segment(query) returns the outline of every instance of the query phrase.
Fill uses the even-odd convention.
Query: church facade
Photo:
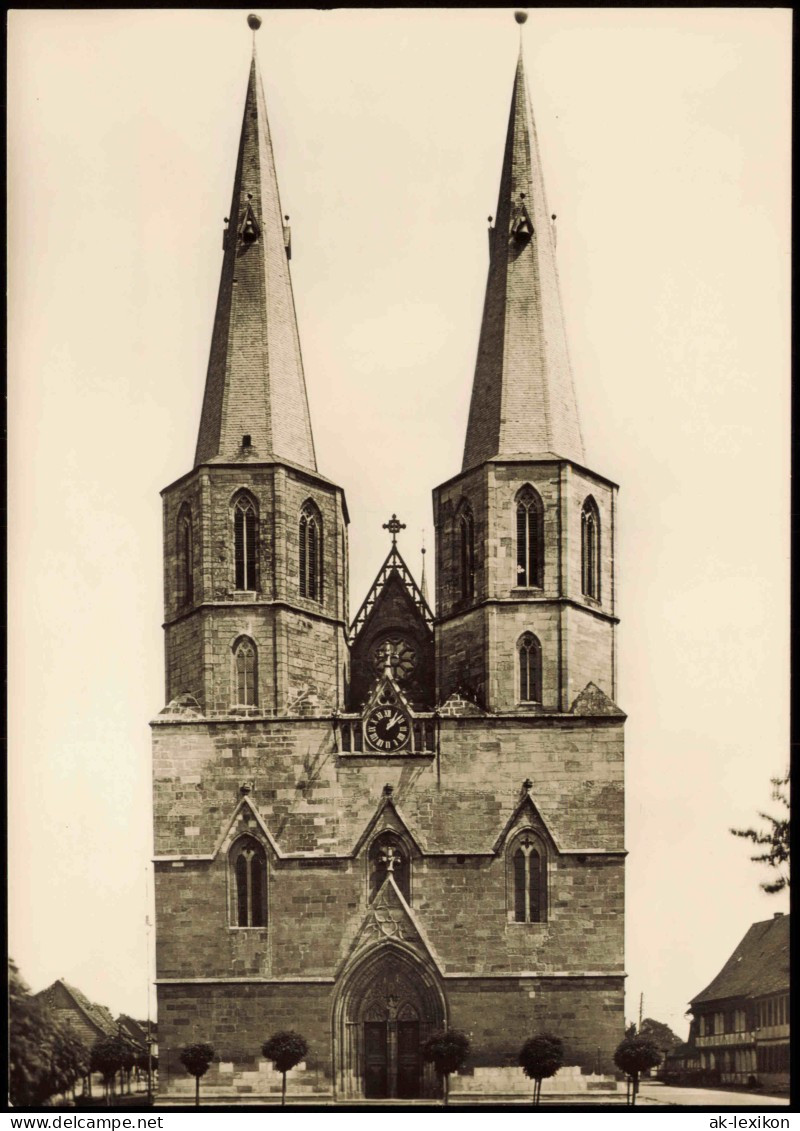
[[[306,1061],[291,1077],[290,1094],[321,1100],[435,1098],[441,1086],[420,1051],[429,1034],[446,1026],[468,1032],[472,1052],[460,1085],[477,1096],[508,1092],[522,1042],[540,1031],[559,1035],[574,1078],[613,1070],[612,1052],[622,1036],[624,971],[623,713],[616,705],[615,485],[586,465],[562,318],[553,238],[521,53],[514,81],[462,469],[434,490],[435,602],[413,579],[396,545],[399,520],[386,522],[392,548],[352,621],[348,604],[348,512],[343,490],[317,469],[289,272],[291,244],[281,208],[263,90],[254,54],[249,77],[194,468],[163,490],[166,706],[152,724],[160,1090],[166,1099],[192,1087],[178,1057],[184,1044],[208,1040],[217,1056],[202,1086],[209,1096],[254,1102],[280,1087],[259,1049],[276,1030],[296,1029],[310,1044]]]

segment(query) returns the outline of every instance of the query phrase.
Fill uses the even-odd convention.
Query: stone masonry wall
[[[342,497],[338,489],[308,474],[278,465],[244,464],[240,467],[202,467],[164,492],[166,655],[166,701],[187,692],[196,696],[207,711],[225,711],[231,704],[231,647],[239,635],[251,635],[259,651],[259,708],[273,712],[287,711],[299,695],[306,701],[304,711],[322,704],[326,709],[342,708],[349,674],[345,635],[348,613],[345,586],[347,571],[347,542]],[[255,501],[259,513],[255,593],[235,591],[234,585],[233,501],[245,489]],[[322,515],[322,599],[317,601],[300,595],[298,558],[299,510],[311,498]],[[194,604],[181,603],[178,582],[177,518],[185,502],[191,506],[194,534]]]
[[[437,648],[438,695],[441,702],[460,686],[470,689],[486,709],[497,712],[520,710],[517,647],[522,632],[532,631],[542,644],[542,705],[545,710],[568,710],[576,695],[592,680],[613,698],[616,691],[614,676],[614,488],[604,481],[563,461],[488,463],[434,492],[437,535],[437,593],[438,601]],[[518,492],[528,484],[538,492],[543,504],[544,561],[542,587],[517,587],[516,514]],[[600,515],[600,601],[584,598],[581,582],[581,507],[589,494],[595,499]],[[461,500],[468,499],[475,518],[475,597],[464,601],[459,594],[460,548],[457,518]]]

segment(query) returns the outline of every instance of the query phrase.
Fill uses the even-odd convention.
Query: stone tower
[[[317,472],[289,273],[289,234],[281,209],[261,81],[252,60],[194,468],[164,491],[166,707],[153,723],[155,874],[160,1087],[165,1103],[191,1099],[193,1085],[179,1061],[183,1045],[209,1040],[218,1055],[202,1085],[209,1101],[263,1100],[279,1095],[281,1078],[259,1052],[268,1035],[289,1027],[305,1035],[309,1055],[290,1077],[290,1095],[326,1102],[437,1097],[441,1084],[421,1054],[426,1037],[443,1026],[465,1030],[473,1043],[469,1066],[451,1087],[478,1099],[529,1091],[515,1058],[525,1037],[549,1029],[564,1040],[566,1062],[558,1086],[577,1098],[601,1087],[623,1029],[623,715],[615,703],[614,485],[586,467],[563,326],[552,235],[522,58],[515,76],[463,469],[435,491],[436,611],[399,554],[397,515],[385,523],[392,545],[352,623],[348,624],[347,513],[342,491]]]
[[[462,469],[433,493],[437,541],[437,662],[440,699],[462,689],[491,713],[534,710],[564,712],[590,680],[613,699],[616,695],[614,541],[616,485],[586,467],[561,305],[551,219],[546,200],[536,133],[521,51],[515,77],[495,221],[490,231],[490,264]],[[519,650],[532,650],[521,679]]]
[[[254,52],[249,77],[229,218],[223,237],[224,254],[194,469],[163,491],[167,701],[190,695],[207,715],[230,711],[280,713],[321,704],[332,710],[343,706],[347,670],[347,514],[343,491],[317,472],[289,267],[290,233],[282,214],[263,90]]]

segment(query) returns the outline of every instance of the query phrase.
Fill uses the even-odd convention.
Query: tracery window
[[[230,869],[231,911],[231,922],[235,927],[263,927],[267,925],[267,879],[266,856],[262,845],[254,837],[246,836],[238,839],[232,847],[229,855]]]
[[[468,503],[464,502],[461,506],[457,518],[457,530],[459,561],[459,587],[461,599],[468,599],[474,596],[475,586],[474,518],[472,510]]]
[[[299,522],[299,555],[300,595],[318,601],[322,601],[322,517],[313,501],[309,500],[302,507]]]
[[[257,590],[257,536],[258,520],[255,502],[249,495],[243,493],[238,496],[234,505],[234,582],[236,590]]]
[[[521,702],[542,703],[542,658],[541,645],[537,637],[533,633],[527,632],[520,638],[518,645],[519,691],[519,698]]]
[[[177,555],[178,559],[177,592],[179,604],[183,605],[193,603],[193,572],[194,568],[193,551],[193,537],[191,512],[188,504],[184,504],[179,511],[177,526]]]
[[[508,885],[510,918],[520,923],[545,922],[547,917],[547,862],[545,846],[539,837],[529,831],[525,831],[515,838],[508,849]]]
[[[584,595],[595,600],[600,600],[600,521],[598,508],[593,498],[589,496],[584,502],[581,513],[582,551],[582,591]]]
[[[255,643],[248,637],[243,636],[237,639],[233,646],[232,698],[234,706],[256,706],[258,702],[257,675],[257,651]]]
[[[368,855],[369,877],[369,897],[371,901],[383,885],[388,875],[392,875],[395,883],[409,905],[411,901],[410,874],[410,856],[408,850],[401,837],[391,832],[385,832],[376,837],[370,847]]]
[[[541,587],[543,583],[543,505],[539,495],[531,485],[526,485],[517,493],[516,522],[516,585],[520,587]]]

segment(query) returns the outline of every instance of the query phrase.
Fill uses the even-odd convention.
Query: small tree
[[[630,1106],[634,1106],[638,1089],[639,1076],[641,1072],[658,1065],[662,1059],[661,1053],[652,1040],[646,1037],[633,1035],[626,1035],[615,1051],[614,1062],[626,1075],[629,1081],[628,1094]]]
[[[562,1066],[564,1059],[563,1043],[560,1038],[546,1033],[529,1038],[520,1050],[518,1060],[526,1076],[534,1081],[533,1104],[538,1107],[540,1100],[542,1079],[553,1077]]]
[[[214,1058],[215,1052],[214,1047],[208,1043],[196,1043],[185,1046],[180,1053],[180,1060],[187,1072],[195,1077],[196,1083],[196,1106],[200,1107],[200,1079],[207,1071]]]
[[[113,1093],[113,1088],[115,1075],[122,1067],[125,1050],[124,1043],[118,1035],[108,1035],[97,1039],[90,1050],[90,1070],[99,1072],[102,1076],[105,1089],[106,1097]]]
[[[682,1044],[681,1040],[671,1029],[668,1025],[651,1018],[645,1018],[642,1022],[638,1035],[649,1038],[661,1052],[663,1058],[669,1052]]]
[[[262,1046],[262,1055],[273,1063],[276,1070],[281,1072],[282,1078],[281,1106],[285,1106],[286,1090],[286,1078],[287,1072],[303,1061],[308,1052],[308,1045],[305,1039],[299,1034],[293,1031],[281,1031],[270,1037]]]
[[[754,844],[766,847],[766,851],[750,857],[753,862],[765,863],[778,872],[777,878],[771,882],[763,882],[759,885],[766,893],[774,894],[790,887],[790,795],[789,791],[790,773],[788,769],[785,776],[771,779],[773,800],[780,802],[787,812],[777,818],[759,811],[758,816],[769,824],[766,829],[758,830],[752,829],[729,829],[733,835],[751,840]]]
[[[470,1052],[470,1041],[466,1034],[456,1029],[435,1031],[422,1047],[422,1056],[425,1061],[433,1063],[436,1073],[441,1077],[443,1084],[444,1105],[447,1106],[449,1101],[449,1075],[453,1072],[457,1072],[464,1064]]]

